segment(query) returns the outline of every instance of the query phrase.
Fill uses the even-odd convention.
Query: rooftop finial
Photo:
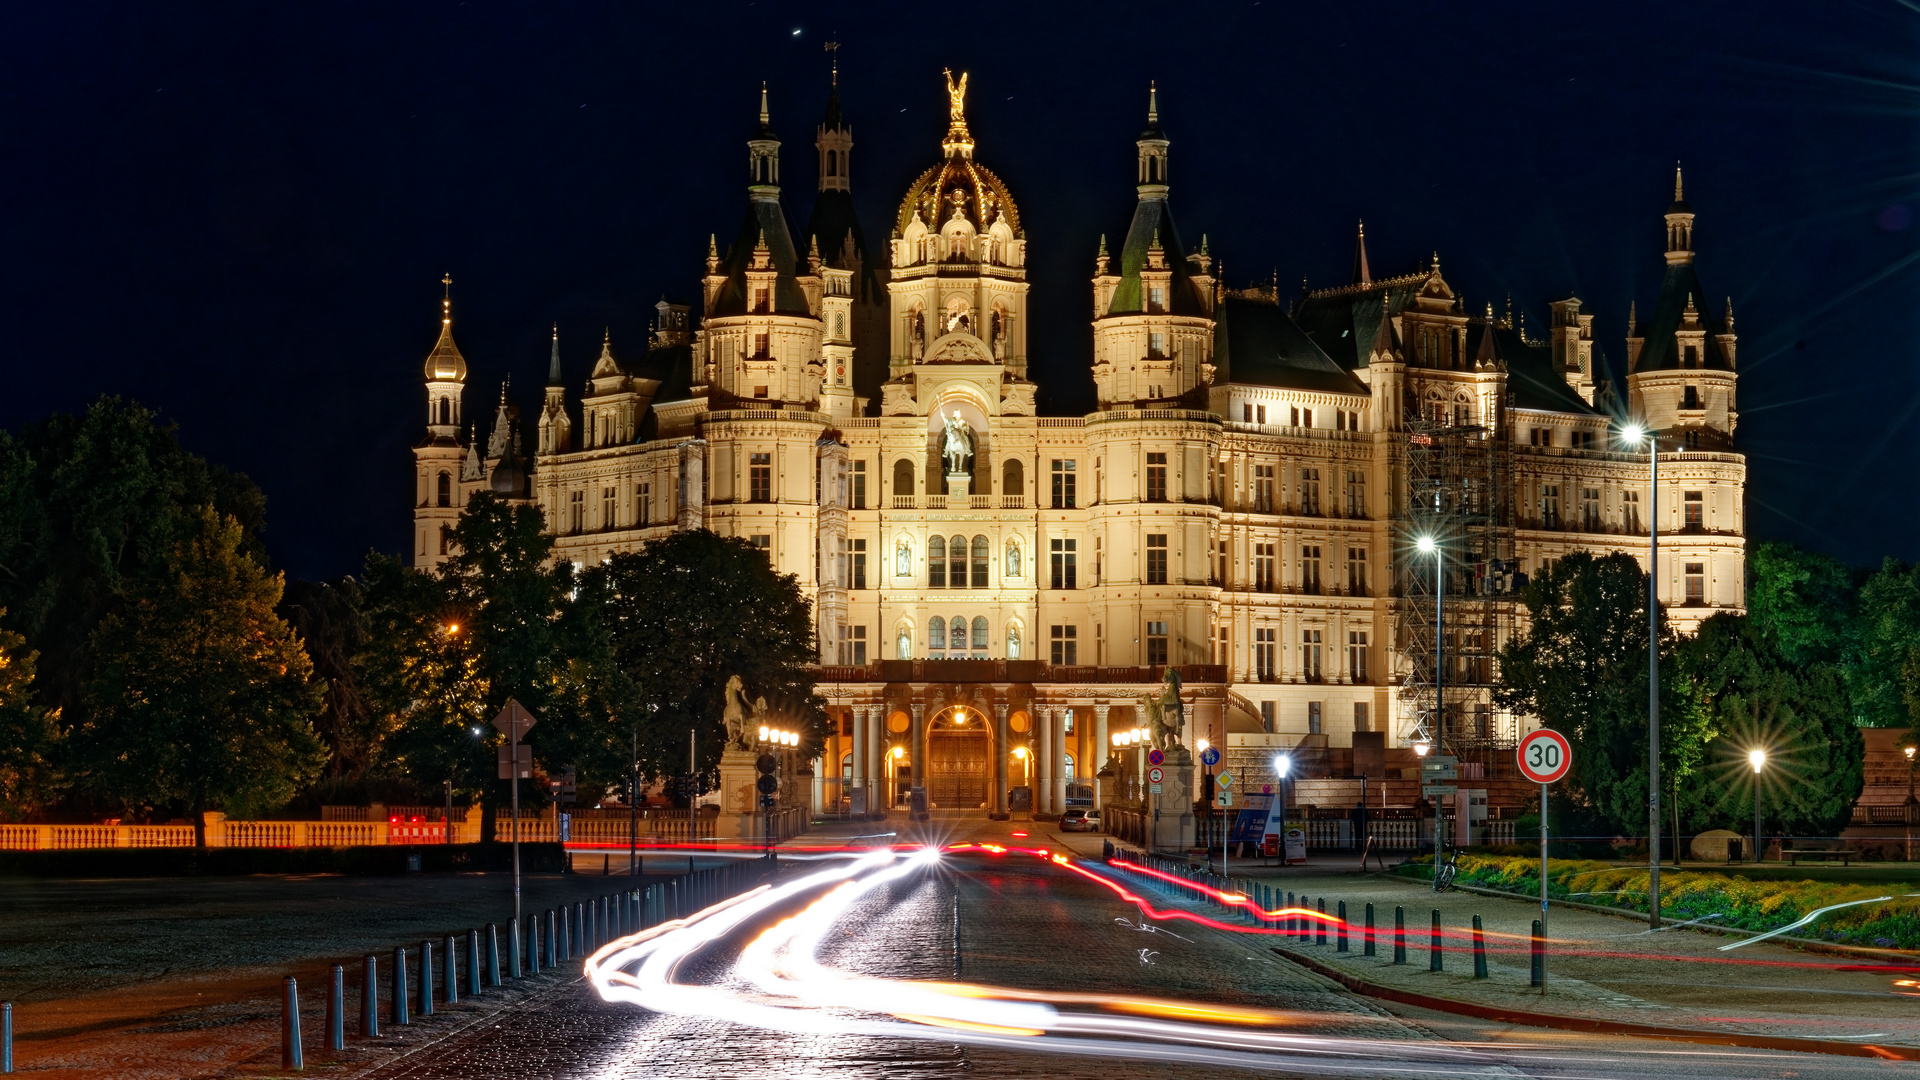
[[[970,158],[973,143],[967,128],[964,112],[966,92],[969,74],[963,71],[956,83],[950,69],[943,69],[949,103],[950,126],[942,148],[950,155],[957,153]]]
[[[759,119],[763,128],[770,124],[767,83],[763,80],[759,115]]]
[[[1364,222],[1360,221],[1358,225],[1355,255],[1352,278],[1352,284],[1367,286],[1371,285],[1370,268],[1365,243]]]
[[[1677,161],[1676,166],[1675,180],[1674,201],[1679,202],[1684,201],[1683,192],[1683,178],[1681,164]]]
[[[1154,81],[1150,81],[1150,93],[1148,119],[1149,124],[1156,124],[1158,119],[1157,100],[1157,88]]]
[[[551,387],[560,387],[563,383],[560,355],[558,343],[557,322],[553,326],[549,369],[547,385]]]
[[[442,279],[444,288],[443,303],[443,326],[450,326],[450,285],[451,281],[450,274],[445,274]]]
[[[833,86],[837,86],[837,51],[840,46],[837,41],[829,41],[824,44],[824,50],[830,55],[831,63],[831,77]]]

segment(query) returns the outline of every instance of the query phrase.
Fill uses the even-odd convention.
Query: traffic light
[[[756,782],[757,790],[764,796],[770,797],[778,791],[779,782],[774,774],[778,768],[778,760],[774,755],[763,753],[756,758],[756,769],[761,774]]]

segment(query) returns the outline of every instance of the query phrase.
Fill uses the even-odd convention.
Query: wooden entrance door
[[[928,795],[933,805],[941,809],[976,809],[986,800],[989,768],[986,731],[976,728],[970,731],[949,731],[937,729],[929,733]]]

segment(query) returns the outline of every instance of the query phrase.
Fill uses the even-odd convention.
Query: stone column
[[[911,722],[908,752],[910,756],[910,782],[913,787],[924,787],[926,780],[926,735],[925,704],[915,703],[910,706]]]
[[[1052,737],[1051,708],[1042,706],[1033,710],[1034,745],[1032,751],[1033,770],[1031,787],[1032,809],[1034,813],[1050,812],[1049,801],[1052,789],[1052,755],[1050,746]]]
[[[1054,813],[1062,813],[1066,808],[1066,787],[1067,783],[1065,766],[1066,744],[1066,720],[1071,710],[1063,707],[1052,710],[1051,769],[1050,799]]]
[[[883,704],[869,713],[868,762],[871,789],[870,804],[877,810],[884,810],[888,805],[887,796],[890,780],[890,764],[886,756],[887,748],[886,724],[890,711],[890,706]]]
[[[869,773],[869,763],[870,745],[868,723],[869,708],[863,706],[853,709],[852,764],[850,783],[852,791],[865,789]],[[852,799],[850,790],[847,798]],[[872,810],[869,804],[866,809]]]
[[[1091,756],[1097,760],[1090,761],[1088,772],[1093,777],[1094,793],[1094,807],[1098,809],[1104,807],[1104,787],[1097,778],[1098,772],[1105,764],[1111,751],[1108,732],[1109,703],[1102,701],[1094,705],[1095,715],[1094,744]]]
[[[994,734],[993,751],[994,755],[990,781],[994,787],[991,803],[992,810],[991,817],[995,820],[1005,820],[1009,818],[1007,806],[1007,792],[1008,784],[1007,761],[1010,750],[1008,743],[1009,735],[1009,704],[999,703],[994,706],[996,727]]]

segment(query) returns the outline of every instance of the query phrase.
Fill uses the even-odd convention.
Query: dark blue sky
[[[1705,287],[1734,299],[1753,537],[1790,539],[1862,563],[1920,556],[1912,485],[1920,394],[1914,328],[1920,252],[1915,73],[1920,13],[1899,3],[1287,4],[1043,6],[505,3],[10,5],[0,29],[0,427],[80,409],[103,392],[134,397],[174,419],[191,449],[252,476],[269,494],[269,550],[294,575],[351,573],[369,547],[396,550],[405,540],[423,358],[435,338],[441,274],[453,274],[457,337],[472,367],[468,408],[481,413],[509,370],[528,401],[543,380],[550,323],[559,322],[570,382],[582,379],[609,325],[617,353],[637,352],[656,298],[694,299],[708,233],[732,233],[741,213],[748,133],[763,78],[784,140],[789,217],[803,223],[813,188],[812,132],[826,101],[825,40],[839,39],[845,108],[856,138],[853,180],[870,240],[882,238],[905,185],[936,158],[945,119],[940,67],[971,70],[970,117],[980,158],[1010,183],[1030,239],[1035,370],[1052,411],[1089,407],[1088,279],[1098,235],[1124,232],[1148,79],[1158,80],[1182,235],[1206,233],[1232,284],[1345,280],[1355,218],[1366,218],[1374,274],[1408,272],[1435,250],[1473,309],[1508,297],[1540,328],[1550,300],[1570,289],[1589,302],[1604,350],[1618,361],[1628,300],[1652,302],[1674,160],[1685,161]]]

